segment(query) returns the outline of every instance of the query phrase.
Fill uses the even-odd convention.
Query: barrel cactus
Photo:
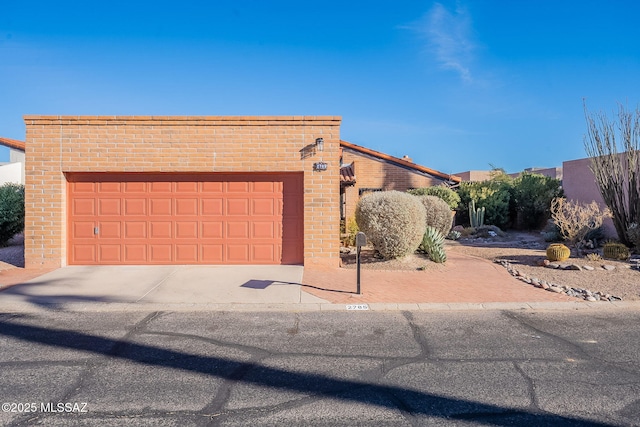
[[[615,242],[609,242],[604,245],[603,250],[603,254],[604,258],[612,259],[617,260],[627,260],[630,255],[628,247],[621,243]]]
[[[551,261],[563,261],[567,260],[570,256],[570,249],[563,244],[559,243],[554,243],[549,246],[546,251],[547,258]]]

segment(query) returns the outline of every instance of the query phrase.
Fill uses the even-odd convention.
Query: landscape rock
[[[567,265],[564,269],[566,270],[570,270],[581,271],[582,269],[579,265],[575,264],[569,264],[571,265]]]
[[[583,264],[582,269],[588,271],[593,271],[594,269],[594,267],[588,265],[584,265]]]
[[[611,265],[604,264],[606,265],[602,265],[602,267],[604,270],[611,271],[615,269],[615,266]]]

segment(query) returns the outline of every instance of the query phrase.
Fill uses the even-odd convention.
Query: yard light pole
[[[363,232],[358,232],[356,235],[357,257],[357,294],[360,295],[361,293],[360,276],[361,278],[360,270],[361,268],[360,263],[361,247],[367,245],[366,236]]]

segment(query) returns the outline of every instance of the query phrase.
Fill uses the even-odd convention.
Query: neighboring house
[[[410,157],[398,158],[377,151],[344,141],[340,141],[341,153],[340,196],[341,210],[340,208],[341,219],[347,221],[354,216],[356,204],[361,196],[369,192],[393,190],[404,191],[415,188],[427,187],[445,184],[450,186],[458,184],[461,180],[458,176],[450,175],[413,163]]]
[[[107,116],[25,116],[28,153],[26,165],[26,196],[25,263],[27,267],[102,264],[296,264],[337,267],[339,263],[339,214],[337,209],[340,193],[340,116],[199,117]]]
[[[11,183],[24,184],[25,180],[25,143],[17,140],[1,137],[0,138],[0,145],[4,146],[9,148],[9,163],[0,164],[0,185],[11,182]]]
[[[584,203],[589,203],[596,201],[603,210],[606,207],[593,173],[590,168],[591,158],[580,159],[563,162],[563,188],[565,196],[568,200]],[[613,222],[610,218],[605,218],[604,225],[606,235],[610,237],[618,237]]]
[[[479,182],[489,180],[492,178],[493,171],[489,170],[473,170],[469,171],[461,172],[454,174],[466,182]],[[538,174],[552,178],[559,179],[561,182],[563,178],[563,171],[561,167],[556,167],[554,168],[526,168],[523,172],[528,172]],[[509,174],[508,175],[513,178],[520,176],[522,172],[518,172]]]

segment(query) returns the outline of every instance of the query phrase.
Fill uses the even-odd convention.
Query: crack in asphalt
[[[186,339],[187,348],[189,342],[203,342],[217,347],[242,351],[250,355],[248,360],[238,362],[224,378],[221,385],[216,387],[215,395],[200,411],[173,411],[145,409],[144,414],[133,414],[123,411],[92,411],[91,418],[101,419],[172,418],[184,421],[185,416],[202,425],[218,425],[230,419],[250,421],[254,417],[269,413],[274,414],[327,400],[373,390],[379,392],[380,399],[385,399],[393,404],[386,406],[387,410],[395,409],[409,425],[418,426],[421,413],[415,411],[399,389],[383,386],[389,383],[389,373],[400,367],[421,363],[444,364],[459,362],[485,363],[510,362],[525,380],[530,403],[529,409],[507,408],[481,412],[469,408],[464,412],[449,414],[449,418],[456,420],[484,420],[532,415],[537,413],[560,417],[540,409],[535,380],[526,373],[520,363],[536,361],[547,362],[557,360],[546,358],[501,358],[497,359],[479,358],[436,358],[423,328],[416,324],[413,313],[406,311],[401,314],[411,332],[410,337],[420,350],[419,354],[409,357],[328,354],[324,353],[274,352],[261,347],[243,344],[187,333],[158,331],[153,328],[153,322],[169,312],[152,312],[129,328],[122,338],[115,340],[111,348],[103,354],[70,362],[66,361],[57,362],[2,362],[0,366],[14,367],[18,363],[22,366],[56,366],[73,366],[84,367],[77,379],[67,387],[59,401],[67,401],[81,394],[95,372],[105,360],[115,356],[126,358],[128,347],[146,335]],[[274,386],[281,390],[307,394],[301,397],[282,396],[287,401],[268,405],[228,409],[229,400],[239,384],[257,384],[246,378],[254,374],[260,377],[263,366],[267,373],[273,368],[261,364],[273,357],[285,359],[295,357],[319,357],[358,361],[366,360],[378,365],[359,372],[358,378],[364,382],[356,383],[339,375],[333,376],[326,372],[316,374],[304,369],[301,373],[338,380],[327,388],[305,389],[287,388],[286,379]],[[584,357],[585,361],[609,364],[619,369],[618,365],[593,357],[577,344],[531,324],[513,312],[501,312],[506,318],[549,339],[558,346],[568,348]],[[296,312],[292,327],[284,330],[290,340],[301,334],[301,315]],[[27,419],[20,418],[10,425],[18,427],[43,421],[47,415]],[[384,335],[385,328],[373,332]],[[635,406],[630,403],[629,410],[634,410]],[[383,390],[374,390],[381,385]],[[610,420],[621,420],[606,416]],[[564,358],[557,362],[566,362]],[[261,387],[270,387],[262,383]]]

